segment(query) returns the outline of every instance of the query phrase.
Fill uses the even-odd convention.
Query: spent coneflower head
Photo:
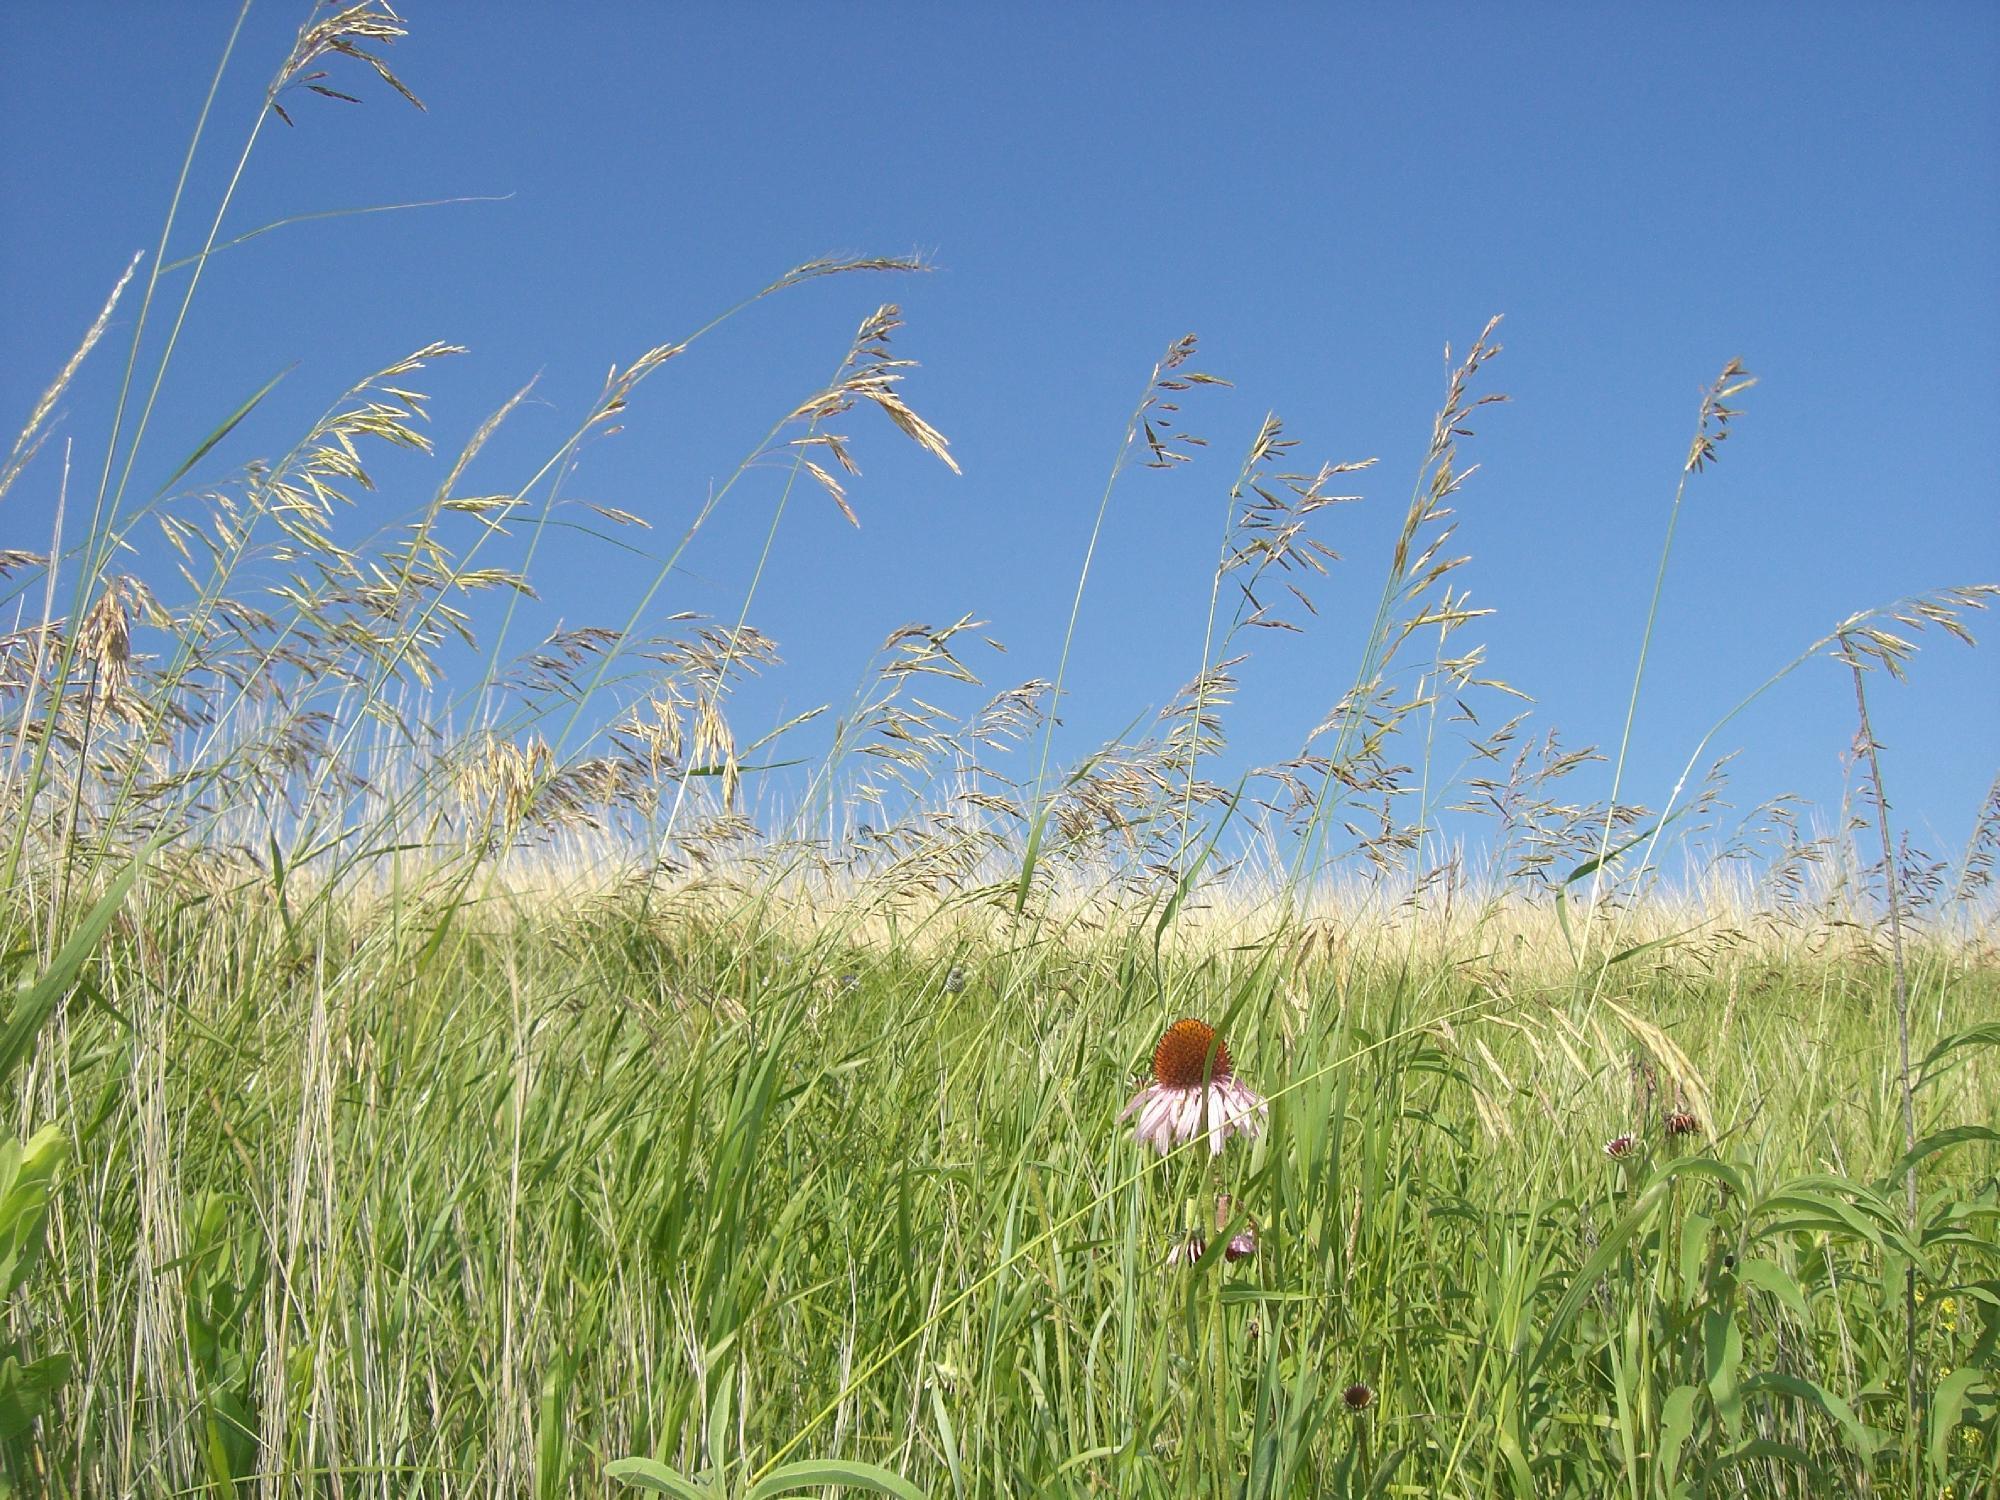
[[[1250,1218],[1240,1230],[1229,1237],[1223,1251],[1226,1262],[1233,1263],[1255,1256],[1257,1250],[1256,1219]],[[1218,1196],[1215,1213],[1217,1233],[1221,1233],[1227,1228],[1232,1214],[1233,1200],[1227,1194]]]
[[[1227,1045],[1211,1025],[1194,1018],[1182,1018],[1169,1027],[1154,1050],[1152,1080],[1128,1104],[1118,1118],[1139,1117],[1134,1131],[1140,1144],[1151,1143],[1162,1155],[1207,1131],[1212,1155],[1219,1155],[1230,1134],[1256,1135],[1269,1108],[1265,1100],[1235,1077]]]
[[[1605,1155],[1614,1160],[1623,1160],[1635,1154],[1639,1145],[1635,1137],[1629,1134],[1622,1134],[1607,1141],[1603,1148]]]
[[[1356,1382],[1345,1389],[1342,1394],[1343,1403],[1349,1410],[1358,1412],[1369,1406],[1375,1397],[1371,1387],[1364,1383]]]
[[[1701,1125],[1699,1119],[1693,1114],[1684,1110],[1675,1110],[1666,1115],[1663,1122],[1665,1133],[1672,1137],[1678,1137],[1701,1134]]]

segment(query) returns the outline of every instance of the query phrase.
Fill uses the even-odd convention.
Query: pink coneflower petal
[[[1231,1237],[1225,1248],[1225,1259],[1232,1263],[1255,1256],[1257,1249],[1257,1243],[1254,1231],[1247,1229]]]
[[[1629,1157],[1637,1151],[1637,1141],[1632,1135],[1624,1134],[1607,1141],[1603,1149],[1606,1156],[1614,1160],[1621,1160]]]
[[[1174,1114],[1174,1132],[1177,1139],[1192,1140],[1201,1128],[1204,1104],[1202,1090],[1182,1090]]]

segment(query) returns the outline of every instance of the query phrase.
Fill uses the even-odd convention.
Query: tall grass
[[[1451,542],[1498,320],[1455,359],[1347,691],[1293,757],[1216,783],[1239,669],[1261,629],[1312,629],[1311,583],[1342,562],[1328,531],[1374,459],[1301,463],[1272,413],[1221,493],[1220,541],[1193,678],[1150,722],[1065,761],[1055,724],[1085,591],[1122,486],[1201,456],[1192,338],[1154,368],[1106,479],[1054,676],[986,690],[971,617],[895,631],[842,708],[742,732],[731,690],[779,658],[752,620],[763,559],[731,623],[668,614],[672,570],[721,506],[779,474],[765,558],[796,494],[857,506],[854,418],[870,414],[953,469],[948,440],[916,411],[896,307],[860,303],[856,337],[717,484],[614,619],[519,646],[512,633],[582,443],[626,419],[741,308],[809,281],[920,273],[905,259],[808,261],[700,328],[621,361],[561,444],[500,487],[468,476],[520,396],[477,425],[402,524],[358,539],[342,513],[390,451],[432,452],[423,371],[460,350],[432,342],[342,391],[289,450],[202,482],[271,385],[178,452],[145,444],[197,282],[221,236],[265,123],[372,76],[415,103],[381,54],[403,22],[374,3],[317,9],[274,76],[199,240],[154,366],[140,367],[166,252],[186,239],[183,177],[146,274],[87,520],[46,439],[131,282],[129,269],[0,470],[59,497],[48,550],[0,552],[8,599],[41,615],[0,642],[6,954],[19,979],[0,1040],[11,1139],[0,1145],[0,1483],[27,1495],[597,1495],[624,1483],[684,1495],[775,1494],[834,1485],[933,1495],[1998,1494],[2000,1267],[1993,890],[2000,784],[1961,857],[1939,861],[1893,839],[1861,699],[1881,857],[1779,800],[1732,824],[1708,747],[1749,701],[1706,732],[1662,807],[1619,802],[1632,710],[1605,803],[1565,790],[1598,756],[1540,729],[1487,661]],[[1153,1157],[1117,1122],[1167,1021],[1211,1019],[1271,1114],[1253,1140]],[[1792,660],[1898,668],[1931,625],[1960,637],[1996,590],[1976,584],[1857,613]],[[1706,392],[1668,536],[1744,385],[1733,363]],[[788,796],[757,792],[778,757],[808,762]],[[636,515],[596,506],[598,519],[647,544]]]

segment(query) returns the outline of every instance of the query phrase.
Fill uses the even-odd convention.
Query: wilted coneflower
[[[1684,1110],[1676,1110],[1666,1115],[1663,1122],[1665,1131],[1668,1136],[1677,1137],[1701,1134],[1701,1124],[1696,1116]]]
[[[1371,1387],[1364,1383],[1356,1382],[1343,1390],[1342,1399],[1348,1410],[1359,1412],[1370,1405],[1374,1397],[1374,1393]]]
[[[1187,1234],[1176,1240],[1169,1250],[1166,1259],[1166,1264],[1169,1268],[1177,1266],[1193,1266],[1206,1251],[1206,1242],[1199,1234]]]
[[[1234,1077],[1228,1047],[1209,1024],[1193,1018],[1183,1018],[1168,1028],[1154,1052],[1152,1081],[1121,1111],[1120,1121],[1137,1114],[1136,1137],[1141,1144],[1152,1143],[1162,1155],[1207,1130],[1212,1155],[1219,1155],[1230,1134],[1256,1135],[1269,1108],[1265,1100]]]
[[[1224,1255],[1226,1262],[1233,1263],[1254,1256],[1257,1250],[1256,1221],[1252,1219],[1245,1224],[1244,1228],[1230,1237],[1225,1247]],[[1227,1195],[1220,1195],[1217,1200],[1216,1211],[1216,1225],[1218,1233],[1225,1229],[1231,1215],[1232,1199]]]
[[[1636,1152],[1638,1144],[1635,1137],[1629,1134],[1622,1134],[1607,1141],[1603,1149],[1606,1156],[1614,1160],[1626,1159]]]

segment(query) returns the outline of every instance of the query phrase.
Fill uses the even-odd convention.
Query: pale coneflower
[[[1181,1143],[1193,1140],[1206,1129],[1212,1155],[1219,1155],[1230,1134],[1256,1135],[1268,1110],[1267,1102],[1233,1075],[1228,1048],[1212,1027],[1199,1020],[1185,1017],[1168,1028],[1154,1052],[1152,1081],[1121,1111],[1121,1121],[1137,1114],[1136,1137],[1141,1144],[1150,1143],[1163,1155]]]

